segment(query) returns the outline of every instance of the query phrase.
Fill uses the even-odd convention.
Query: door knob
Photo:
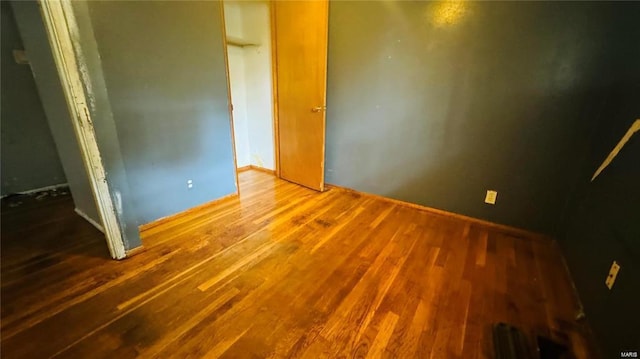
[[[317,106],[319,107],[314,107],[310,110],[313,112],[317,112],[324,111],[326,110],[326,106]]]

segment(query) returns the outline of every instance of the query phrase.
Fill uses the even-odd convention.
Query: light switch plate
[[[611,290],[615,282],[618,273],[620,269],[620,265],[615,261],[613,261],[613,262],[608,275],[605,281],[605,283],[609,290]]]

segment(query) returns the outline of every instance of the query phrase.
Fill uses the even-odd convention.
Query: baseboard
[[[1,196],[0,198],[4,198],[14,194],[24,195],[28,195],[41,192],[53,190],[56,190],[60,188],[65,188],[69,187],[68,183],[62,183],[60,184],[59,184],[48,186],[43,187],[29,190],[6,194]]]
[[[332,184],[326,184],[325,187],[346,191],[369,197],[420,210],[443,216],[450,217],[482,225],[508,234],[512,234],[520,236],[524,236],[530,238],[542,238],[551,240],[551,238],[547,235],[519,228],[492,222],[451,212],[400,200],[390,198],[378,195],[360,191]]]
[[[258,166],[254,165],[249,165],[250,169],[251,169],[263,172],[274,175],[275,173],[275,171],[273,170]]]
[[[139,254],[146,251],[146,248],[142,245],[139,246],[128,250],[126,250],[126,258],[130,258],[131,257]]]
[[[81,210],[77,208],[75,208],[74,211],[80,216],[86,220],[90,223],[97,229],[104,234],[105,233],[104,230],[103,226],[98,223],[91,218],[85,213]]]
[[[215,205],[227,200],[238,197],[238,192],[236,192],[203,204],[190,208],[186,210],[169,216],[163,217],[154,221],[144,224],[140,225],[138,228],[140,232],[143,232],[163,224],[171,222],[178,219],[208,208]]]
[[[255,165],[249,165],[245,166],[239,167],[237,169],[237,172],[243,172],[251,170],[254,170],[267,173],[270,174],[275,175],[275,170],[273,170],[262,167]]]

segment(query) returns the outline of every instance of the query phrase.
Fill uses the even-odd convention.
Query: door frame
[[[221,30],[225,67],[225,71],[227,90],[228,112],[229,114],[233,156],[234,162],[234,171],[236,190],[236,195],[240,196],[240,190],[238,170],[237,159],[236,146],[235,129],[233,113],[233,101],[231,91],[231,85],[230,70],[228,56],[228,48],[226,30],[226,25],[224,5],[224,0],[219,1],[221,25]]]
[[[275,46],[275,21],[273,5],[274,0],[268,1],[269,20],[271,52],[271,62],[272,108],[272,122],[274,159],[274,174],[280,179],[279,154],[278,114],[277,78]],[[236,157],[235,133],[233,115],[233,101],[231,93],[231,79],[228,55],[228,46],[226,32],[226,23],[224,6],[225,0],[220,0],[221,17],[224,55],[225,60],[229,107],[229,114],[231,121],[231,126],[234,158],[237,189],[239,195],[240,191],[238,174],[237,155]]]
[[[98,146],[91,116],[87,106],[88,102],[84,87],[81,72],[86,66],[78,55],[80,51],[78,40],[79,36],[75,18],[72,7],[71,0],[61,0],[55,1],[39,0],[40,9],[55,63],[69,111],[82,158],[96,204],[104,229],[104,233],[111,257],[115,259],[124,259],[127,255],[123,236],[109,188],[104,167]]]
[[[271,50],[272,83],[272,101],[273,123],[274,145],[274,155],[275,173],[278,178],[281,178],[280,165],[280,147],[279,128],[278,105],[278,94],[277,57],[276,34],[276,21],[274,1],[269,1],[270,30]]]

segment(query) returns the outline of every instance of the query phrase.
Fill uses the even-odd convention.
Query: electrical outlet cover
[[[491,190],[487,190],[486,196],[485,199],[485,203],[489,204],[493,204],[492,205],[496,203],[497,195],[497,191]]]
[[[618,273],[620,269],[620,265],[615,261],[613,261],[613,262],[608,275],[605,281],[605,283],[609,290],[611,290],[615,282]]]

